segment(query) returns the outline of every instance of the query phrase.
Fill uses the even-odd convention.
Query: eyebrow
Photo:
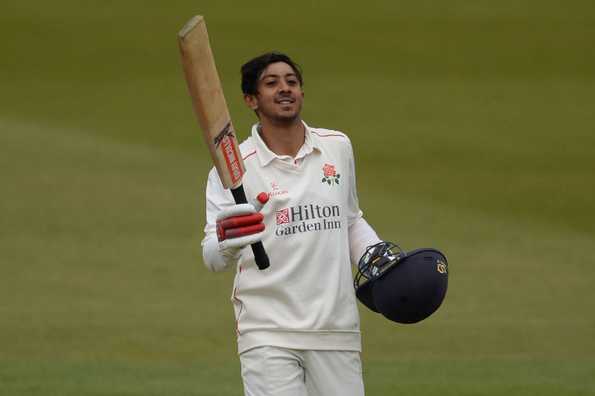
[[[271,77],[272,78],[280,78],[281,76],[277,74],[263,74],[260,78],[260,80]],[[293,73],[288,73],[283,76],[285,77],[296,77],[297,79],[297,74],[292,72]]]

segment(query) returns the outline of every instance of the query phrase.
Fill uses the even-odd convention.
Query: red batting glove
[[[256,242],[261,241],[265,228],[263,221],[263,215],[257,211],[254,205],[250,204],[237,204],[223,210],[217,215],[216,226],[217,237],[219,242],[219,251],[224,257],[237,259],[242,248]],[[259,210],[268,200],[268,194],[262,193],[257,196]]]

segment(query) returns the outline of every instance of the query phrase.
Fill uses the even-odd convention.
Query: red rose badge
[[[339,184],[340,174],[337,173],[334,165],[325,163],[322,169],[323,170],[323,174],[322,183],[326,183],[330,185]]]

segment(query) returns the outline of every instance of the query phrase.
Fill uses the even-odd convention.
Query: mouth
[[[276,99],[275,102],[282,105],[288,105],[294,103],[295,103],[295,99],[289,98],[279,98],[281,99]]]

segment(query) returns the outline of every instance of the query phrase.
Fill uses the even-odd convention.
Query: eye
[[[287,82],[289,85],[294,86],[298,84],[298,81],[294,79],[289,79]]]
[[[265,86],[270,87],[274,86],[276,83],[276,81],[274,80],[267,80],[264,82]]]

